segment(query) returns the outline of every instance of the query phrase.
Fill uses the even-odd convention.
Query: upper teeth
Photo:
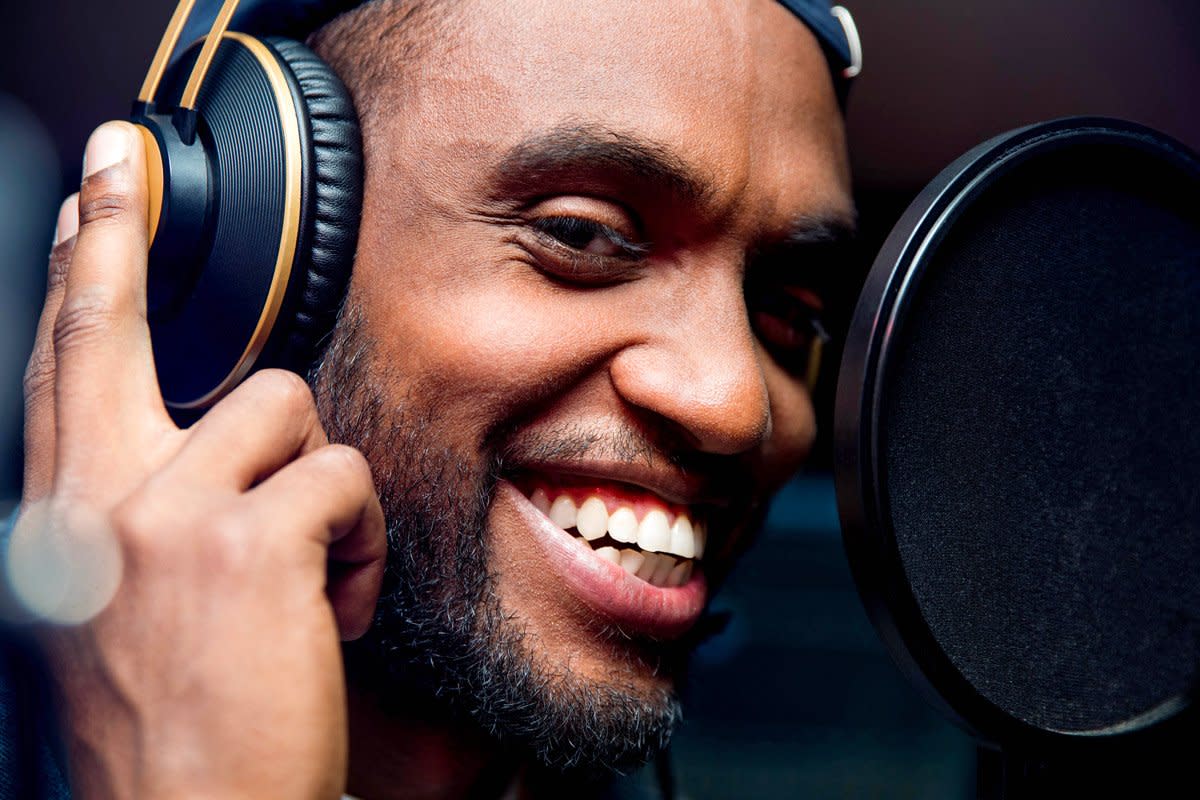
[[[698,543],[695,530],[686,515],[679,515],[670,529],[670,551],[687,558],[698,557],[697,549]]]
[[[580,534],[589,541],[597,539],[604,535],[607,531],[609,518],[604,502],[598,497],[591,497],[584,501],[578,510],[575,525]]]
[[[699,522],[693,523],[686,514],[679,514],[670,519],[666,510],[650,509],[639,522],[633,507],[620,505],[610,513],[604,499],[597,495],[588,496],[578,506],[572,496],[562,493],[551,499],[546,490],[538,487],[530,496],[533,505],[547,515],[553,523],[564,530],[575,528],[584,539],[593,541],[605,535],[618,542],[636,543],[642,551],[669,553],[687,559],[702,557],[706,538],[704,527]]]
[[[607,517],[607,531],[610,537],[618,542],[634,543],[638,541],[638,535],[639,523],[633,510],[627,507],[620,507]]]

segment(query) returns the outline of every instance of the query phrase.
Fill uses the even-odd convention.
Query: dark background
[[[864,617],[845,563],[828,476],[816,472],[797,479],[778,500],[761,544],[749,557],[719,603],[737,612],[729,631],[700,651],[686,724],[674,750],[687,796],[695,798],[969,798],[974,792],[974,744],[927,707],[893,667]],[[864,42],[865,66],[852,95],[848,123],[865,252],[873,252],[914,194],[953,158],[991,135],[1038,120],[1074,114],[1120,115],[1158,128],[1200,148],[1200,2],[1190,0],[855,0],[849,3]],[[169,0],[2,0],[0,60],[0,278],[5,288],[0,294],[0,513],[15,503],[20,494],[20,374],[32,340],[56,204],[78,184],[80,155],[88,132],[103,119],[124,116],[174,3]]]

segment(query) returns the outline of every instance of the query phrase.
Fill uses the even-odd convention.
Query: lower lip
[[[681,635],[693,626],[702,613],[706,597],[706,586],[701,569],[696,569],[687,583],[678,587],[657,587],[631,575],[619,566],[602,559],[555,525],[530,502],[521,491],[507,481],[501,481],[497,487],[496,502],[509,505],[528,526],[548,559],[551,569],[558,573],[573,595],[599,614],[628,633],[637,633],[658,638],[673,638]]]

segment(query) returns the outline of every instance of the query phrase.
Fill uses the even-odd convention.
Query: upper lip
[[[714,506],[728,505],[729,499],[712,492],[704,478],[672,467],[659,466],[641,461],[631,462],[627,461],[583,459],[567,461],[548,461],[522,464],[519,471],[586,480],[591,479],[628,484],[652,492],[667,502],[687,506],[705,505]]]

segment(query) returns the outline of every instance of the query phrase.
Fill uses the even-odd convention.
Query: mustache
[[[559,427],[538,435],[518,437],[516,441],[505,442],[503,447],[497,449],[501,456],[501,463],[514,463],[524,461],[569,461],[599,458],[631,463],[639,461],[651,466],[665,459],[648,439],[628,429],[602,433],[574,427]]]
[[[494,455],[493,466],[498,476],[517,472],[522,465],[542,463],[569,464],[574,461],[597,460],[620,463],[635,463],[680,474],[701,484],[705,495],[720,498],[734,507],[750,505],[756,494],[756,482],[750,465],[744,457],[704,453],[683,442],[681,438],[664,431],[646,432],[626,426],[604,430],[582,425],[569,425],[534,431],[524,429],[512,431],[485,446],[485,451]]]

